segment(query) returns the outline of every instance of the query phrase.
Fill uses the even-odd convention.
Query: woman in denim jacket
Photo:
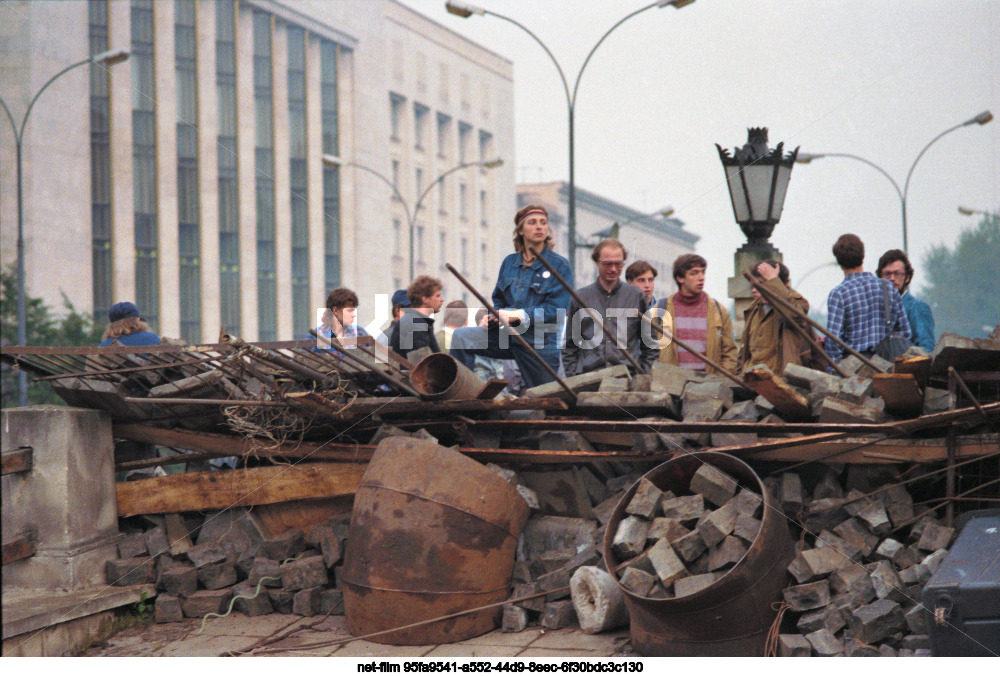
[[[541,205],[526,205],[515,214],[514,244],[515,252],[507,256],[502,262],[492,300],[501,317],[532,346],[540,358],[554,370],[558,372],[562,330],[571,299],[569,293],[538,259],[542,255],[572,287],[573,281],[568,260],[552,251],[554,245],[549,228],[547,210]],[[487,328],[473,327],[457,329],[453,335],[450,353],[469,368],[474,368],[475,355],[516,360],[527,388],[553,381],[553,377],[538,360],[516,340],[500,331],[497,320],[491,316]]]

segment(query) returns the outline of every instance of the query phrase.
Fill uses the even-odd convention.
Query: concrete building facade
[[[576,186],[577,246],[575,251],[577,278],[575,284],[577,288],[593,283],[597,276],[596,267],[591,258],[592,247],[603,238],[610,236],[609,229],[615,222],[620,225],[618,237],[628,251],[626,266],[636,260],[645,260],[658,270],[654,295],[657,299],[675,292],[677,288],[672,276],[673,261],[681,254],[694,252],[699,236],[685,229],[682,221],[674,217],[659,218],[600,196]],[[518,207],[533,203],[544,205],[549,212],[556,252],[568,257],[568,241],[566,231],[568,204],[568,190],[565,181],[517,185]]]
[[[18,126],[32,98],[50,77],[68,65],[109,49],[129,49],[130,59],[114,66],[92,63],[65,73],[46,89],[31,112],[23,142],[24,233],[27,291],[60,310],[64,293],[78,310],[91,310],[101,324],[111,303],[133,299],[157,332],[193,342],[216,341],[221,327],[248,340],[289,339],[306,335],[331,288],[347,285],[359,294],[361,323],[388,316],[388,295],[409,282],[410,216],[426,191],[412,224],[415,273],[442,277],[446,299],[462,298],[464,289],[443,267],[450,262],[476,285],[491,285],[506,238],[506,223],[514,205],[512,63],[392,0],[73,0],[61,3],[27,1],[0,6],[0,94]],[[17,216],[14,136],[0,131],[0,212],[3,265],[13,265],[16,256]],[[500,158],[505,164],[492,170],[471,165],[435,179],[457,166]]]

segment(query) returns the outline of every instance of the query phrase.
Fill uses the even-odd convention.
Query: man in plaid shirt
[[[870,356],[879,342],[889,334],[886,321],[883,288],[889,291],[892,332],[910,337],[911,331],[898,291],[889,280],[879,279],[872,273],[863,271],[864,246],[860,238],[852,234],[841,235],[833,247],[833,255],[845,274],[845,279],[831,291],[828,297],[827,329],[857,352]],[[835,361],[840,361],[844,355],[843,347],[828,339],[825,344],[826,353]]]

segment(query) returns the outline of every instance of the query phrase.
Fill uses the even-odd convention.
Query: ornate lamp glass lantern
[[[783,143],[779,143],[775,149],[769,150],[767,144],[768,128],[748,128],[748,143],[741,148],[734,148],[732,155],[716,143],[724,169],[735,217],[751,246],[764,245],[767,241],[780,218],[793,164],[798,153],[798,148],[783,156]]]

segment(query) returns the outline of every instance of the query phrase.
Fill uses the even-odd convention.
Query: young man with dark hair
[[[658,272],[649,262],[642,260],[637,260],[628,266],[625,271],[626,282],[638,288],[643,292],[648,306],[653,307],[658,300],[653,297],[654,292],[655,282]]]
[[[911,329],[914,344],[929,352],[933,351],[935,344],[933,315],[928,304],[912,295],[908,290],[914,274],[914,270],[906,254],[898,249],[890,249],[880,257],[876,273],[877,277],[891,281],[901,295],[902,304]]]
[[[646,373],[658,355],[655,345],[642,340],[642,317],[648,309],[646,298],[638,288],[622,282],[620,278],[628,252],[617,239],[604,239],[594,247],[591,257],[597,266],[597,281],[577,290],[577,294],[587,307],[581,307],[574,298],[569,309],[569,329],[562,357],[567,377],[592,372],[604,367],[631,363],[614,344],[623,345]],[[594,320],[587,308],[592,308],[612,332],[609,336]],[[595,340],[597,333],[601,338]]]
[[[891,332],[910,337],[911,331],[899,294],[893,284],[887,280],[881,280],[871,273],[863,271],[864,246],[860,238],[852,234],[846,234],[839,237],[832,249],[835,258],[845,275],[845,279],[831,291],[828,297],[827,330],[854,350],[867,356],[873,354],[878,343]],[[826,340],[824,348],[833,361],[840,361],[844,355],[844,349],[834,341]],[[886,314],[884,293],[888,293],[890,302],[888,327]]]
[[[744,331],[738,361],[738,369],[740,373],[757,364],[764,364],[776,373],[781,373],[787,363],[802,364],[802,350],[809,350],[809,345],[794,328],[790,327],[787,322],[761,295],[757,288],[752,288],[754,301],[744,312]],[[809,302],[789,285],[790,277],[789,269],[783,263],[770,259],[755,265],[751,272],[756,281],[778,297],[799,309],[804,315],[809,312]],[[803,319],[796,318],[796,323],[808,331],[808,323]]]
[[[421,275],[412,281],[406,291],[411,306],[403,309],[403,314],[394,326],[388,343],[391,349],[405,358],[413,351],[425,347],[430,347],[433,352],[441,352],[435,337],[433,326],[434,320],[432,315],[439,311],[443,303],[442,291],[443,285],[440,280],[426,275]]]
[[[669,334],[676,336],[730,372],[736,370],[738,350],[733,337],[732,322],[727,310],[716,300],[703,291],[707,262],[702,256],[688,253],[678,257],[673,264],[673,275],[678,288],[677,293],[659,300],[656,306],[659,315],[664,315],[660,321],[667,326]],[[660,349],[659,360],[693,370],[714,373],[715,369],[671,341]]]
[[[357,294],[349,288],[339,287],[328,294],[322,323],[315,329],[314,333],[318,340],[318,347],[324,347],[329,349],[329,342],[334,338],[338,339],[363,337],[369,335],[363,328],[357,325],[357,310],[359,303]],[[351,343],[344,347],[354,347]]]

